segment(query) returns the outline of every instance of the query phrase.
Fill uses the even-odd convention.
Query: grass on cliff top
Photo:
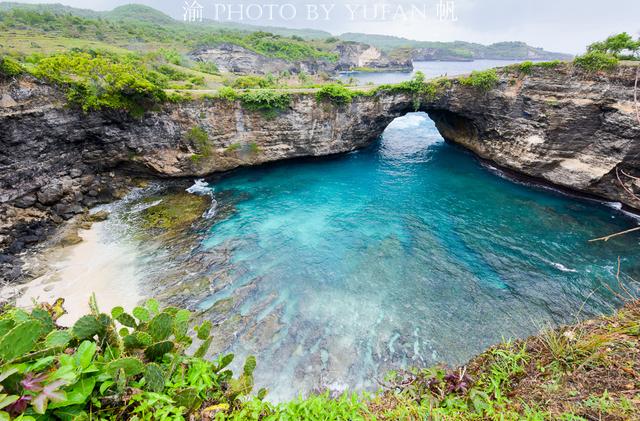
[[[467,366],[450,371],[437,368],[402,373],[388,382],[389,389],[368,402],[367,407],[381,419],[422,419],[427,416],[437,419],[483,420],[488,419],[503,420],[628,420],[640,418],[640,302],[629,304],[612,316],[544,332],[528,339],[496,346],[470,361]]]

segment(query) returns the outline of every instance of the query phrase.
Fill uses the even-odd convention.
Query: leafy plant
[[[58,54],[44,58],[38,61],[32,73],[37,77],[44,79],[65,89],[70,102],[78,105],[85,111],[107,108],[124,110],[137,114],[144,113],[144,109],[166,99],[166,95],[163,89],[166,83],[166,77],[158,73],[149,71],[133,56],[118,56],[93,52],[71,52]]]
[[[574,64],[578,67],[588,72],[608,71],[614,69],[617,65],[619,60],[615,56],[599,51],[591,51],[574,59]]]
[[[99,414],[100,419],[118,419],[134,417],[147,420],[173,419],[180,420],[200,410],[203,405],[222,405],[228,409],[236,408],[244,397],[250,394],[253,387],[253,371],[256,365],[255,358],[249,357],[239,378],[233,378],[227,367],[233,360],[233,354],[222,355],[213,361],[204,360],[212,340],[212,326],[209,320],[194,326],[190,311],[173,307],[161,308],[154,299],[128,313],[121,307],[116,307],[108,314],[100,312],[92,298],[91,313],[79,318],[70,329],[59,327],[55,322],[59,314],[51,307],[37,307],[29,313],[15,308],[4,309],[0,316],[0,418],[45,416],[49,419],[84,419],[90,414]],[[193,354],[186,353],[198,341]]]
[[[25,72],[25,70],[21,64],[12,58],[8,56],[2,56],[0,59],[0,76],[11,77],[17,76]]]
[[[319,88],[316,94],[316,99],[321,102],[324,101],[329,101],[338,104],[342,105],[351,102],[354,95],[354,93],[342,85],[338,84],[327,84]]]
[[[266,89],[258,89],[255,90],[244,92],[239,95],[239,98],[245,107],[250,110],[262,112],[266,117],[275,117],[280,112],[289,107],[291,99],[291,95],[287,93]]]
[[[258,89],[275,88],[277,84],[274,77],[270,75],[264,77],[253,75],[249,75],[245,76],[240,76],[228,82],[229,86],[236,89]]]
[[[477,89],[483,91],[488,91],[494,88],[499,82],[499,78],[495,69],[490,69],[482,71],[473,71],[470,76],[460,78],[459,80],[462,85],[469,86]]]
[[[636,41],[628,33],[624,32],[609,37],[603,41],[594,43],[588,46],[587,51],[589,53],[595,52],[613,56],[620,59],[632,59],[637,58],[640,51],[640,39]]]

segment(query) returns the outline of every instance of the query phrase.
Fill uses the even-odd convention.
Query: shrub
[[[518,66],[519,71],[524,74],[528,75],[531,74],[532,70],[534,66],[534,63],[530,61],[521,62]]]
[[[640,50],[640,40],[634,41],[632,37],[625,32],[619,34],[610,36],[604,41],[594,43],[587,47],[587,52],[597,52],[611,55],[617,58],[628,58],[632,59],[637,57]]]
[[[216,64],[212,62],[197,62],[195,66],[195,70],[197,70],[201,72],[210,74],[214,75],[218,75],[220,73],[218,68]]]
[[[21,64],[12,58],[8,56],[0,57],[0,76],[13,77],[17,76],[21,74],[25,71]]]
[[[227,367],[233,360],[233,354],[221,355],[213,361],[203,359],[212,341],[212,323],[208,321],[194,325],[191,312],[173,307],[161,308],[154,299],[126,314],[122,307],[114,307],[109,314],[100,312],[93,298],[90,303],[91,312],[77,320],[71,328],[63,328],[55,322],[63,312],[60,301],[53,305],[41,305],[28,312],[15,308],[5,308],[0,315],[0,361],[2,365],[0,376],[0,418],[21,417],[32,419],[98,419],[128,419],[132,417],[143,420],[166,419],[180,420],[199,415],[203,406],[215,406],[221,410],[232,410],[240,406],[240,398],[251,393],[256,362],[254,357],[247,358],[241,376],[234,378]],[[258,397],[263,398],[267,391],[260,390]]]
[[[574,60],[574,64],[578,67],[586,71],[591,72],[606,71],[614,69],[618,63],[618,59],[615,57],[609,54],[597,51],[592,51],[577,57]]]
[[[488,69],[490,70],[478,71],[473,71],[470,76],[461,78],[459,82],[463,85],[468,86],[484,91],[488,91],[492,89],[496,86],[499,81],[499,78],[495,69]]]
[[[535,66],[538,67],[546,69],[551,69],[559,67],[563,64],[563,62],[559,60],[554,60],[552,61],[536,63]]]
[[[328,84],[323,86],[316,92],[316,99],[319,101],[329,101],[333,102],[337,104],[347,104],[353,99],[354,93],[342,85],[338,84]]]
[[[245,107],[250,110],[263,112],[267,117],[273,117],[288,107],[292,98],[289,94],[267,89],[259,89],[257,90],[245,92],[239,95],[239,98]]]
[[[195,146],[199,153],[193,155],[192,158],[196,160],[201,158],[211,156],[211,146],[209,142],[209,137],[207,132],[202,128],[198,126],[195,126],[188,130],[185,136],[186,140],[190,142]]]
[[[235,89],[258,89],[275,88],[277,85],[273,76],[264,77],[252,75],[245,76],[240,76],[233,80],[228,84]]]
[[[229,87],[223,87],[218,90],[218,91],[216,95],[218,98],[224,99],[228,101],[235,101],[239,96],[237,92],[233,88]]]
[[[156,72],[148,71],[138,59],[132,56],[119,57],[114,55],[91,52],[72,52],[59,54],[42,59],[37,63],[33,71],[33,75],[65,88],[70,102],[78,105],[85,111],[102,109],[106,108],[124,110],[137,114],[143,113],[144,109],[167,98],[163,89],[166,85],[167,80],[165,76]]]

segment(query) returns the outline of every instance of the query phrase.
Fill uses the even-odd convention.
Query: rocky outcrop
[[[266,56],[234,44],[226,43],[211,47],[203,47],[190,53],[189,57],[195,61],[214,63],[221,71],[239,74],[256,74],[263,75],[287,72],[293,74],[303,73],[312,74],[333,74],[337,72],[364,68],[383,71],[411,71],[413,67],[411,58],[408,54],[400,58],[393,58],[374,47],[360,43],[344,42],[336,45],[333,51],[338,57],[337,61],[314,59],[292,61]]]
[[[323,60],[317,60],[287,61],[279,58],[269,57],[263,55],[234,44],[224,43],[214,47],[204,47],[190,53],[190,57],[195,61],[214,63],[221,71],[239,74],[257,74],[261,75],[272,74],[277,74],[285,72],[296,74],[304,72],[309,74],[330,73],[334,71],[335,67],[335,63]]]
[[[336,68],[337,71],[348,71],[356,69],[363,69],[363,68],[380,71],[411,71],[413,68],[413,63],[411,57],[407,54],[402,57],[393,58],[375,47],[359,43],[345,42],[337,45],[336,48],[339,58]]]
[[[616,167],[631,176],[640,176],[640,125],[636,119],[633,102],[634,67],[622,66],[610,73],[585,74],[567,65],[551,69],[537,68],[529,75],[520,74],[517,70],[503,70],[496,88],[487,92],[453,81],[433,98],[418,98],[406,93],[379,92],[374,95],[356,96],[350,104],[318,103],[314,93],[294,94],[289,107],[276,116],[244,109],[241,103],[217,99],[204,99],[165,105],[139,119],[117,112],[83,113],[65,106],[64,99],[55,89],[30,79],[0,83],[0,96],[7,98],[0,110],[0,246],[5,254],[0,263],[11,260],[6,253],[15,253],[46,235],[48,228],[96,204],[118,197],[133,176],[158,177],[196,177],[239,167],[298,157],[321,156],[346,152],[366,146],[376,139],[394,118],[418,109],[429,113],[446,139],[468,148],[479,156],[513,172],[604,199],[621,202],[635,209],[640,206],[621,186],[616,176]],[[632,178],[624,176],[628,189],[635,189]],[[206,133],[205,140],[192,134],[194,130]],[[14,272],[0,269],[4,276]]]

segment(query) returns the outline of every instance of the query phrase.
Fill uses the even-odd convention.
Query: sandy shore
[[[67,312],[58,322],[63,325],[68,325],[87,312],[89,297],[95,292],[100,310],[108,313],[114,307],[118,305],[130,310],[141,300],[137,280],[139,276],[137,260],[138,254],[134,246],[118,242],[108,241],[105,232],[107,222],[98,222],[93,224],[89,230],[81,230],[79,234],[84,241],[75,245],[46,251],[38,258],[50,268],[46,274],[26,284],[6,287],[0,291],[0,298],[14,295],[17,290],[21,292],[16,304],[23,308],[31,308],[34,302],[51,302],[62,296],[65,300],[64,306]]]

